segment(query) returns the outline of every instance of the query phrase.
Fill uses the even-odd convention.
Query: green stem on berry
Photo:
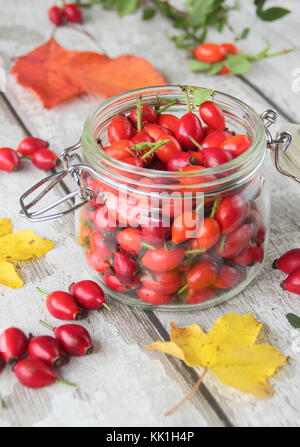
[[[59,379],[55,381],[57,382],[56,383],[62,384],[72,387],[77,387],[77,385],[63,379]]]
[[[213,218],[214,218],[219,206],[221,202],[221,199],[219,198],[215,200],[211,211],[210,217]]]
[[[199,213],[204,207],[204,201],[200,203],[199,203],[195,209],[196,213]]]
[[[195,146],[200,150],[204,149],[203,148],[192,136],[187,137],[191,140],[189,141],[192,141]]]
[[[114,258],[112,257],[111,256],[108,260],[111,265],[114,263]]]
[[[140,158],[143,160],[145,160],[146,159],[153,154],[161,147],[164,145],[169,143],[171,141],[169,140],[162,140],[162,141],[155,143],[151,150],[150,150]]]
[[[186,104],[187,106],[188,112],[192,112],[192,107],[190,98],[189,93],[189,88],[185,86],[181,86],[181,85],[179,86],[184,94],[186,100]]]
[[[223,252],[225,248],[226,240],[226,236],[222,236],[220,243],[220,253],[224,253]]]
[[[40,320],[39,323],[46,328],[51,331],[53,331],[54,328],[50,325],[42,320]]]
[[[148,249],[154,250],[156,247],[152,245],[145,242],[143,242],[142,241],[141,246]]]
[[[110,312],[112,311],[111,307],[105,302],[104,304],[103,302],[103,307]]]
[[[206,252],[206,249],[202,248],[198,248],[200,249],[197,249],[186,251],[186,255],[202,254]]]
[[[177,105],[175,104],[179,103],[179,99],[175,99],[169,102],[164,106],[160,107],[156,112],[158,114],[160,114],[174,105]]]
[[[36,287],[36,289],[37,291],[45,296],[46,296],[50,295],[38,287]]]
[[[177,294],[181,294],[182,293],[188,288],[187,284],[185,284],[177,293]]]
[[[140,131],[141,131],[143,126],[142,123],[142,97],[139,97],[137,100],[137,107],[136,105],[137,113],[137,130]]]

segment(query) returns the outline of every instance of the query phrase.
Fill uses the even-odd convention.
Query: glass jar
[[[62,155],[65,171],[55,174],[34,187],[21,198],[23,212],[30,220],[45,220],[62,216],[67,211],[45,216],[45,212],[76,195],[72,193],[41,210],[30,214],[29,209],[46,193],[67,175],[71,174],[79,186],[79,200],[72,209],[76,208],[75,218],[77,239],[82,248],[84,262],[88,265],[93,279],[99,282],[108,295],[124,303],[148,309],[171,310],[184,310],[203,309],[228,300],[238,294],[255,278],[263,262],[269,237],[270,203],[270,193],[263,166],[267,145],[271,146],[270,134],[261,118],[252,108],[235,98],[216,91],[213,100],[223,109],[229,131],[249,135],[253,143],[246,152],[226,164],[200,171],[180,172],[161,171],[129,165],[108,156],[102,148],[108,145],[107,132],[109,123],[117,114],[128,114],[136,105],[137,98],[141,96],[144,105],[157,106],[158,102],[178,100],[167,112],[180,116],[186,112],[186,97],[181,88],[172,85],[138,90],[117,96],[106,101],[86,120],[80,144],[66,150]],[[50,186],[26,207],[25,200],[35,189],[50,181]],[[185,229],[174,243],[175,226],[181,227],[183,221]],[[211,229],[218,225],[219,233]]]

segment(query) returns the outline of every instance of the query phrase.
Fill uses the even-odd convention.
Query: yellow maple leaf
[[[186,328],[178,328],[175,323],[171,323],[170,343],[158,341],[146,346],[150,350],[156,350],[176,357],[182,360],[190,367],[203,367],[211,370],[220,381],[241,391],[251,393],[258,397],[263,398],[271,395],[275,392],[267,381],[286,361],[286,357],[275,348],[269,345],[254,344],[261,329],[262,325],[256,321],[253,314],[241,315],[230,313],[217,320],[209,333],[204,333],[199,326],[195,324]]]
[[[4,261],[5,262],[0,262],[0,284],[2,284],[8,287],[15,289],[21,288],[24,284],[23,280],[20,277],[16,271],[14,265],[8,262]]]
[[[1,220],[0,218],[0,237],[1,237],[8,234],[12,233],[12,224],[10,219],[6,218],[2,218]]]
[[[12,234],[8,234],[0,238],[0,261],[14,261],[27,260],[36,257],[40,257],[44,255],[54,247],[54,243],[50,240],[44,239],[37,236],[33,231],[29,230],[22,230]]]

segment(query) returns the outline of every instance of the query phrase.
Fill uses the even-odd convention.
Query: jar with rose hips
[[[76,204],[77,239],[82,248],[82,255],[93,277],[110,296],[124,303],[148,309],[173,310],[203,309],[225,301],[237,295],[255,278],[263,263],[269,235],[270,193],[263,165],[267,146],[265,123],[253,109],[237,99],[219,92],[200,100],[202,92],[191,88],[167,86],[156,88],[148,88],[123,94],[108,100],[86,121],[75,164],[69,164],[69,171],[80,184],[79,198]]]

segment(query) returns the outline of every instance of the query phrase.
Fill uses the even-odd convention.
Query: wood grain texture
[[[299,301],[279,289],[281,275],[270,268],[271,261],[287,249],[299,246],[299,204],[268,160],[266,166],[274,186],[273,203],[272,236],[267,262],[259,277],[240,295],[228,303],[205,311],[194,313],[159,313],[155,316],[114,303],[112,313],[93,314],[85,323],[101,346],[97,346],[96,354],[86,359],[75,360],[63,370],[64,376],[80,385],[76,391],[56,386],[36,393],[21,388],[7,371],[1,376],[0,391],[8,403],[8,409],[0,413],[0,425],[7,426],[77,426],[116,425],[129,426],[221,426],[233,424],[239,426],[280,426],[299,425],[298,409],[299,393],[298,381],[300,365],[297,352],[296,332],[290,328],[285,318],[287,312],[299,313]],[[262,402],[220,385],[211,375],[206,378],[204,390],[198,392],[194,398],[171,417],[164,418],[163,413],[179,400],[193,385],[196,376],[179,362],[157,353],[148,353],[145,349],[146,343],[165,336],[171,320],[183,326],[196,322],[208,330],[216,318],[230,311],[242,313],[253,312],[267,326],[262,339],[273,344],[291,357],[288,365],[273,381],[277,394],[271,399]],[[187,83],[212,87],[237,96],[261,112],[271,105],[267,97],[280,104],[284,113],[299,118],[299,98],[294,95],[282,98],[282,92],[289,88],[288,80],[282,66],[275,67],[275,60],[261,61],[247,78],[257,89],[267,93],[264,98],[242,79],[221,77],[209,78],[202,74],[192,74],[188,72],[185,53],[178,50],[166,38],[167,22],[160,18],[145,23],[130,15],[121,20],[113,13],[95,7],[87,12],[85,28],[94,35],[101,48],[111,56],[129,52],[146,57],[174,83]],[[75,279],[87,277],[74,239],[72,217],[46,224],[31,225],[18,218],[18,197],[22,191],[44,175],[27,166],[13,183],[8,175],[1,174],[0,203],[1,215],[12,217],[16,228],[33,227],[38,233],[56,240],[56,248],[41,260],[21,264],[26,286],[20,291],[14,292],[1,288],[2,311],[0,319],[0,328],[16,323],[35,333],[43,333],[37,322],[42,317],[48,319],[43,303],[33,289],[37,284],[46,289],[65,288]],[[31,133],[50,140],[53,148],[58,152],[79,139],[84,119],[99,103],[99,98],[85,96],[46,112],[37,100],[9,77],[7,97]],[[15,8],[17,0],[12,0],[1,7],[4,0],[0,0],[0,7],[3,12],[0,23],[0,57],[7,68],[12,57],[25,53],[48,38],[52,30],[45,13],[46,7],[52,4],[51,0],[43,1],[43,8],[37,0],[31,0],[21,7]],[[1,101],[1,118],[2,138],[7,145],[15,145],[23,135],[20,124]],[[73,31],[61,29],[56,36],[70,48],[96,50],[95,44]],[[284,19],[285,27],[289,27],[287,20],[300,24],[298,14],[291,19]],[[275,43],[279,46],[286,45],[284,37]],[[257,35],[264,36],[260,27]],[[279,114],[281,124],[286,120]],[[291,64],[297,64],[294,55]]]

